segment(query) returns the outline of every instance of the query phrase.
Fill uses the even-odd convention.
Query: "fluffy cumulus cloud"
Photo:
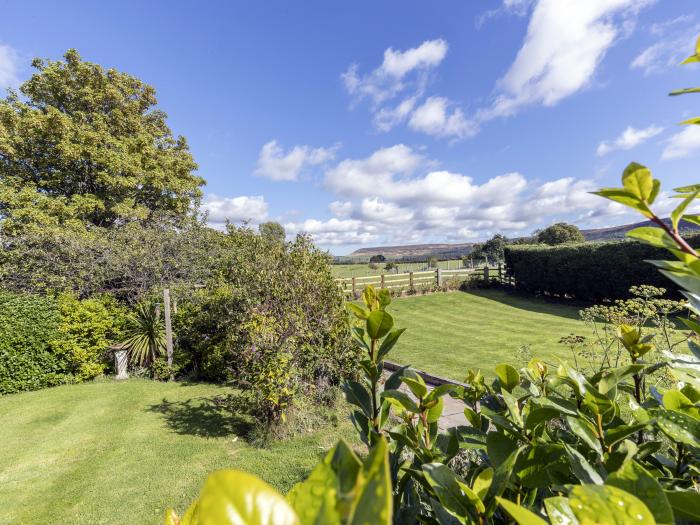
[[[13,48],[7,45],[0,44],[0,88],[16,87],[19,83],[18,72],[18,54]]]
[[[267,219],[268,213],[268,205],[263,196],[253,196],[221,197],[214,194],[209,194],[205,197],[202,208],[208,214],[208,223],[214,227],[222,227],[227,221],[232,223],[249,222],[255,224],[262,222]]]
[[[304,168],[311,166],[319,166],[334,159],[337,147],[327,148],[314,148],[307,146],[296,146],[285,152],[275,139],[263,145],[259,154],[255,175],[278,181],[297,181]]]
[[[445,57],[448,49],[447,42],[442,39],[427,40],[417,47],[402,51],[391,48],[385,49],[382,64],[366,75],[359,75],[359,66],[355,64],[351,65],[341,76],[347,91],[358,100],[368,97],[376,104],[382,103],[408,88],[411,84],[422,81],[426,73],[440,64]],[[418,78],[407,79],[411,73],[418,73]]]
[[[443,97],[430,97],[419,107],[413,112],[409,121],[409,127],[415,130],[431,135],[439,137],[446,137],[463,138],[474,134],[475,130],[473,126],[465,117],[460,108],[451,108],[451,102],[447,99]]]
[[[641,70],[645,75],[649,75],[661,72],[675,66],[687,56],[694,47],[697,36],[700,31],[700,25],[693,14],[687,14],[665,21],[653,24],[649,27],[649,35],[651,43],[636,55],[630,65],[631,68]]]
[[[600,142],[596,152],[598,156],[603,156],[615,150],[629,150],[639,145],[662,132],[663,128],[653,125],[646,128],[637,129],[629,125],[617,138],[612,141],[604,141]]]
[[[528,234],[535,228],[557,220],[579,221],[583,224],[600,224],[626,213],[625,207],[589,194],[599,186],[593,180],[579,180],[569,177],[543,183],[516,172],[499,174],[479,183],[467,175],[440,169],[436,163],[408,146],[400,144],[378,150],[367,157],[345,159],[325,171],[325,187],[339,198],[328,206],[334,217],[327,220],[312,219],[284,224],[290,233],[308,232],[320,245],[387,244],[452,241],[457,242],[484,238],[498,232],[513,236]]]
[[[525,39],[513,63],[497,84],[497,96],[491,105],[478,112],[477,120],[482,122],[493,118],[513,115],[528,106],[537,105],[551,106],[589,86],[599,65],[612,45],[632,27],[633,17],[649,0],[539,0],[533,9]]]
[[[438,138],[461,139],[471,135],[471,125],[455,102],[441,96],[426,96],[431,72],[441,64],[447,54],[448,43],[441,39],[424,41],[420,46],[403,51],[390,48],[385,51],[382,63],[368,74],[360,75],[358,65],[351,65],[342,77],[346,90],[352,95],[355,104],[365,99],[370,99],[373,124],[380,131],[385,132],[402,123],[408,123],[409,127],[415,131]]]
[[[684,128],[681,132],[677,133],[670,137],[662,155],[662,160],[671,160],[683,158],[700,153],[700,126],[695,125],[691,125]]]

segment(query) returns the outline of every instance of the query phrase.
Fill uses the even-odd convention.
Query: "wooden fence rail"
[[[463,279],[474,278],[488,282],[497,282],[504,285],[513,283],[506,275],[505,267],[500,264],[494,267],[449,269],[437,268],[433,270],[411,271],[398,274],[394,273],[364,276],[358,276],[335,279],[341,288],[348,293],[355,295],[368,285],[372,285],[376,287],[391,289],[412,288],[423,285],[430,284],[441,287],[446,279]]]

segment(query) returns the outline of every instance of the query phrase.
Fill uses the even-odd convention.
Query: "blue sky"
[[[214,227],[226,220],[280,220],[290,234],[309,231],[319,245],[341,255],[361,246],[431,242],[471,242],[501,232],[514,237],[562,219],[588,228],[630,222],[637,217],[586,193],[601,186],[617,185],[622,168],[632,159],[650,166],[665,188],[692,182],[700,154],[700,129],[679,127],[676,122],[699,113],[698,97],[667,97],[670,89],[700,85],[700,68],[676,64],[691,52],[700,28],[700,11],[696,0],[501,0],[345,2],[314,1],[296,2],[41,2],[0,0],[0,87],[16,86],[30,75],[33,56],[57,59],[69,48],[77,48],[85,59],[128,72],[154,85],[173,132],[187,137],[206,184],[204,206]],[[667,212],[671,200],[662,198],[660,208]]]

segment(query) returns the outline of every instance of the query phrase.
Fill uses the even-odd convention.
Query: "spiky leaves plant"
[[[128,349],[131,365],[148,366],[159,356],[165,354],[166,344],[164,325],[159,310],[154,303],[139,303],[136,307],[134,312],[128,316],[125,331],[127,336],[122,345]]]

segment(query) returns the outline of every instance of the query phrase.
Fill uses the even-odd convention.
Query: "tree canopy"
[[[20,87],[20,93],[10,91],[7,97],[0,100],[0,221],[5,232],[21,231],[27,227],[70,224],[108,226],[137,221],[180,220],[191,215],[199,201],[204,180],[194,173],[197,168],[184,136],[175,137],[166,123],[166,114],[157,108],[155,89],[131,75],[82,60],[78,52],[71,49],[58,61],[36,59],[31,63],[37,72]]]
[[[286,233],[284,227],[280,223],[273,221],[269,221],[260,224],[258,228],[261,235],[269,240],[277,242],[284,242],[286,238]]]
[[[492,262],[503,261],[504,257],[504,248],[508,238],[501,234],[495,234],[492,238],[482,243],[475,246],[473,250],[473,256],[479,257],[483,257]]]
[[[575,242],[584,242],[585,238],[578,227],[574,225],[562,222],[552,225],[536,233],[537,242],[551,245]]]

